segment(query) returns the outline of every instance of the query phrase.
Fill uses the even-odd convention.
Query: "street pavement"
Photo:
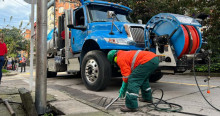
[[[124,99],[121,99],[114,103],[109,109],[110,110],[105,110],[104,107],[109,104],[111,100],[112,100],[118,96],[120,87],[122,82],[121,77],[113,78],[110,83],[107,89],[103,91],[98,92],[90,91],[84,86],[82,81],[80,77],[75,76],[64,73],[58,73],[58,77],[48,78],[47,81],[47,86],[48,84],[47,92],[52,95],[57,99],[51,102],[50,101],[50,105],[55,108],[60,112],[67,115],[111,115],[142,116],[156,115],[165,116],[184,116],[191,113],[191,115],[194,114],[214,116],[219,116],[220,112],[217,111],[208,105],[199,92],[197,87],[195,81],[194,77],[190,75],[165,75],[161,80],[156,83],[151,83],[152,90],[158,89],[163,89],[164,94],[163,99],[171,103],[175,103],[180,105],[184,108],[180,113],[156,111],[148,107],[146,103],[139,102],[139,111],[134,113],[124,113],[120,112],[120,106],[124,106]],[[206,76],[197,76],[198,81],[201,88],[205,96],[211,104],[220,109],[220,77],[212,77],[210,83],[211,89],[211,93],[209,94],[206,93],[207,87],[207,82],[203,82],[205,78],[206,80]],[[12,76],[4,76],[2,86],[7,86],[19,88],[24,87],[28,89],[29,87],[29,73],[18,73],[19,74]],[[152,97],[160,98],[162,93],[158,90],[156,90]]]

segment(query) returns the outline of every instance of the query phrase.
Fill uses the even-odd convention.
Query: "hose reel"
[[[201,26],[196,20],[190,17],[182,15],[167,13],[161,13],[157,15],[156,15],[149,20],[146,26],[145,33],[145,44],[150,50],[155,52],[156,54],[156,48],[152,47],[154,43],[153,40],[150,35],[155,34],[158,40],[154,40],[158,45],[159,52],[163,52],[163,48],[162,46],[163,42],[168,43],[172,46],[174,51],[175,51],[176,58],[180,59],[183,55],[188,54],[193,54],[198,52],[201,47],[202,41],[201,33],[200,32],[198,28],[199,27]],[[168,42],[164,42],[168,40]]]

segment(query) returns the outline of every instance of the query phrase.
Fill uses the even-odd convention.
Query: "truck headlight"
[[[124,45],[131,45],[135,44],[135,42],[126,38],[104,38],[105,41],[110,43]]]

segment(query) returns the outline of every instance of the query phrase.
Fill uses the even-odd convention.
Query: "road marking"
[[[20,73],[20,75],[30,75],[30,72],[25,72],[27,73]],[[33,75],[35,75],[35,72],[33,72]]]
[[[185,85],[194,86],[198,86],[196,84],[182,83],[175,82],[171,82],[159,81],[160,83],[164,83],[177,84]],[[201,87],[208,87],[208,85],[198,85]],[[216,87],[218,86],[214,86],[210,85],[210,87]]]

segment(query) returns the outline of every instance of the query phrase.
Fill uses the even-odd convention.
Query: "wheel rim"
[[[97,78],[98,80],[99,68],[97,62],[93,59],[91,59],[87,61],[85,69],[85,74],[86,78],[89,83],[93,83],[96,82]]]

